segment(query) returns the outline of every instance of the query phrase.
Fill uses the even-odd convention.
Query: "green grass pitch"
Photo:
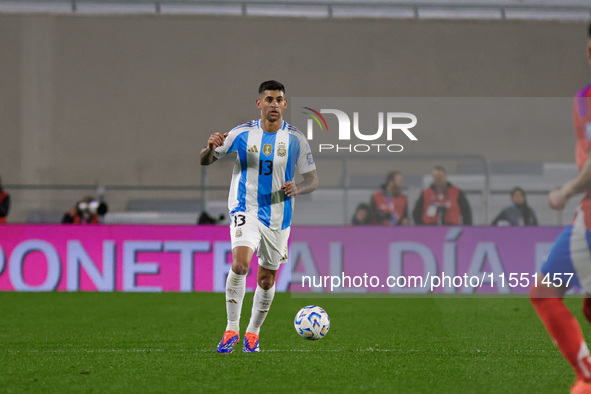
[[[523,298],[292,298],[289,293],[277,294],[261,333],[261,354],[246,354],[241,351],[242,339],[233,354],[221,355],[214,352],[225,325],[224,294],[194,293],[132,294],[126,293],[0,293],[0,393],[41,392],[57,393],[80,392],[170,393],[185,392],[303,392],[496,393],[567,393],[574,379],[573,373],[551,341],[527,300]],[[308,341],[299,337],[293,327],[293,318],[301,306],[317,304],[328,310],[332,327],[324,340]],[[589,324],[582,318],[580,299],[568,299],[567,304],[581,322],[587,338],[591,335]],[[252,303],[251,293],[246,296],[242,317],[242,332],[246,327]]]

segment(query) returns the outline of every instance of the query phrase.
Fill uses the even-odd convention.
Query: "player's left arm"
[[[566,205],[571,197],[575,195],[583,192],[591,188],[591,154],[589,154],[580,172],[572,179],[564,184],[561,188],[551,191],[548,196],[548,201],[551,208],[558,210],[562,210]]]
[[[295,196],[301,194],[305,194],[310,193],[317,189],[318,185],[318,178],[316,169],[302,174],[303,181],[297,184],[291,181],[287,181],[281,188],[285,193],[289,197]]]

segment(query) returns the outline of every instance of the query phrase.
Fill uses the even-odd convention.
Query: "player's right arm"
[[[562,210],[566,205],[571,197],[575,195],[591,189],[591,152],[589,152],[588,156],[580,172],[572,179],[564,184],[561,188],[551,191],[548,196],[548,201],[551,208],[558,210]]]
[[[215,149],[223,145],[225,140],[228,135],[228,133],[223,134],[219,132],[213,134],[208,138],[207,145],[200,151],[200,161],[201,165],[207,165],[211,164],[217,160],[217,157],[214,156]]]

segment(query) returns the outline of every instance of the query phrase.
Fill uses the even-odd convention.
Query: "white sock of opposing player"
[[[246,275],[239,275],[235,273],[230,269],[227,279],[226,286],[226,306],[228,322],[227,321],[226,331],[231,330],[239,333],[239,327],[242,305],[245,293],[246,283]]]
[[[259,335],[260,329],[266,317],[271,305],[275,292],[275,285],[267,290],[262,289],[258,284],[254,296],[251,318],[248,326],[246,332],[250,332]]]

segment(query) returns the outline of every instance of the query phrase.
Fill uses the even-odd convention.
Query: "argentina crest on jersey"
[[[277,148],[277,156],[282,157],[284,157],[287,153],[286,144],[282,141],[278,143]]]

